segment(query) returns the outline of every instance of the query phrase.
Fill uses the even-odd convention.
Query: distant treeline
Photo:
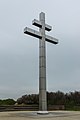
[[[6,99],[4,100],[0,100],[0,105],[13,105],[17,102],[15,100],[11,99]]]
[[[58,91],[56,92],[47,92],[47,102],[48,100],[47,104],[50,105],[64,105],[66,109],[67,108],[71,108],[75,106],[80,106],[80,92],[77,91],[73,92],[65,93]],[[32,94],[30,95],[25,95],[20,98],[18,98],[16,102],[19,104],[39,104],[39,95],[37,94]]]
[[[50,105],[64,105],[66,109],[67,108],[71,108],[72,107],[73,108],[75,106],[80,106],[80,92],[78,91],[66,93],[60,92],[62,91],[58,91],[56,92],[47,92],[47,104]],[[23,95],[20,99],[19,97],[16,101],[12,99],[0,100],[0,105],[14,105],[15,103],[19,105],[26,105],[37,104],[38,106],[39,102],[39,95],[37,94],[31,94],[29,95]]]

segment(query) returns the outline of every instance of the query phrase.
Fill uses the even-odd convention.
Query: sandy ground
[[[48,113],[50,114],[46,115],[39,115],[35,112],[25,111],[20,111],[18,112],[0,112],[0,120],[80,120],[80,112],[78,111],[53,111],[52,113],[52,111]]]

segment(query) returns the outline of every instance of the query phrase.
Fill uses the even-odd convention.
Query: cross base
[[[37,114],[39,114],[44,115],[50,113],[47,111],[38,111]]]

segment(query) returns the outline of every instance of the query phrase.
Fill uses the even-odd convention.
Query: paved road
[[[39,115],[35,112],[24,111],[21,111],[17,112],[0,112],[0,120],[36,120],[34,119],[39,120],[80,120],[80,112],[76,111],[54,111],[52,113],[52,111],[48,113],[50,114],[46,115]]]

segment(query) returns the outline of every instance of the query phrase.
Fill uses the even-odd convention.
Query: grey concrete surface
[[[32,21],[32,24],[38,27],[39,27],[39,32],[27,27],[24,29],[24,33],[29,35],[35,37],[39,38],[39,112],[37,113],[41,113],[42,112],[43,114],[48,113],[47,110],[47,103],[46,88],[46,44],[45,42],[47,41],[54,44],[58,44],[58,39],[52,37],[45,34],[45,30],[49,31],[53,28],[52,27],[46,24],[45,23],[45,13],[41,12],[39,15],[39,21],[35,19]]]
[[[18,111],[20,112],[16,111],[18,112],[0,112],[0,120],[36,120],[34,119],[39,120],[80,120],[80,111],[55,111],[51,112],[53,111],[49,112],[49,114],[45,115],[38,115],[37,112],[27,111]]]

